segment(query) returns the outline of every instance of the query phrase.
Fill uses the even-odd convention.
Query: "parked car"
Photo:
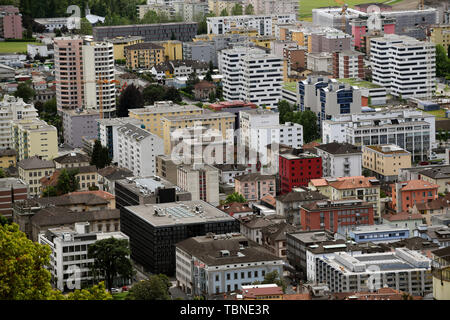
[[[122,292],[127,291],[130,289],[126,286],[123,286],[122,288]]]
[[[111,288],[111,293],[120,293],[120,290],[117,288]]]

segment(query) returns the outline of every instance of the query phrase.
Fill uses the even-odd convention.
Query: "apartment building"
[[[258,173],[250,173],[235,177],[235,192],[243,195],[246,200],[256,202],[266,195],[276,196],[276,190],[275,175],[262,175]]]
[[[77,109],[73,110],[62,110],[64,142],[75,148],[80,148],[84,145],[83,139],[92,139],[97,138],[98,134],[98,129],[97,122],[100,117],[100,113],[96,110]]]
[[[171,61],[166,61],[158,64],[151,68],[151,73],[158,79],[173,78],[180,77],[184,77],[188,78],[194,71],[198,77],[204,77],[208,71],[210,65],[206,62],[193,60],[173,60]]]
[[[291,13],[295,13],[296,21],[299,17],[299,2],[295,0],[244,0],[245,6],[250,4],[253,6],[255,15],[279,15]]]
[[[189,0],[187,1],[176,1],[172,2],[173,11],[175,15],[181,17],[184,21],[188,22],[193,21],[198,21],[198,19],[202,18],[209,13],[209,6],[208,2],[204,1]]]
[[[18,178],[0,178],[0,196],[1,194],[0,203],[0,216],[11,219],[13,216],[13,206],[16,201],[25,200],[28,198],[28,185],[22,180]]]
[[[362,146],[363,158],[362,166],[370,171],[379,179],[387,182],[392,181],[396,181],[400,172],[400,169],[405,168],[411,168],[411,153],[395,145],[377,145],[375,146]]]
[[[23,35],[22,20],[22,15],[17,7],[9,5],[0,6],[0,38],[9,39],[22,39]]]
[[[433,94],[435,90],[435,79],[436,75],[435,56],[435,45],[430,42],[422,42],[410,37],[392,34],[388,34],[378,38],[371,39],[371,54],[370,59],[372,67],[372,71],[373,83],[380,85],[388,89],[389,93],[395,96],[403,99],[412,98],[430,98]]]
[[[319,53],[324,52],[329,53],[345,51],[348,51],[353,49],[351,38],[351,36],[337,29],[328,28],[317,31],[311,33],[308,37],[308,53]]]
[[[16,150],[18,157],[17,157],[19,161],[34,156],[38,156],[45,160],[50,160],[57,156],[58,152],[58,140],[56,127],[49,125],[44,121],[39,119],[23,119],[21,120],[15,120],[11,122],[12,148]]]
[[[351,28],[351,34],[355,49],[364,50],[364,37],[369,36],[375,32],[379,32],[385,34],[395,34],[395,25],[396,21],[395,17],[387,17],[379,16],[378,18],[381,23],[378,30],[372,26],[369,26],[368,19],[360,18],[354,18],[349,21]]]
[[[223,17],[219,16],[213,17],[207,17],[207,26],[208,34],[224,34],[229,32],[233,28],[239,28],[243,29],[245,28],[258,30],[258,34],[262,36],[269,35],[274,35],[275,24],[282,23],[291,23],[296,21],[296,13],[274,14],[272,13],[267,15],[251,15],[231,16]]]
[[[439,185],[438,193],[446,193],[447,189],[447,186],[450,182],[450,166],[445,166],[443,167],[433,167],[425,168],[419,171],[419,176],[418,174],[419,179],[435,184]]]
[[[144,42],[144,37],[140,36],[117,36],[119,37],[111,38],[106,38],[102,40],[105,42],[111,43],[113,44],[114,60],[124,60],[126,59],[125,52],[124,48],[135,44]]]
[[[78,289],[90,287],[98,281],[92,270],[94,258],[88,258],[88,250],[89,246],[97,241],[112,238],[123,240],[130,240],[127,236],[119,231],[108,232],[104,233],[91,231],[89,222],[80,222],[75,224],[74,229],[66,227],[54,228],[50,229],[46,232],[39,235],[38,242],[43,245],[47,245],[51,250],[49,265],[45,267],[50,271],[51,277],[51,281],[54,287],[64,292],[73,289]],[[130,279],[119,279],[115,280],[114,286],[118,286],[128,284]],[[78,288],[73,288],[77,284],[81,286]]]
[[[330,177],[319,179],[314,179],[309,182],[309,189],[316,190],[331,200],[343,200],[358,199],[372,205],[374,209],[373,212],[374,219],[381,220],[380,188],[380,181],[374,177],[354,176],[348,177]]]
[[[192,165],[186,165],[178,166],[177,171],[177,185],[182,189],[191,193],[192,196],[192,200],[202,200],[215,206],[219,206],[219,170],[212,166],[205,164],[199,165],[196,164]]]
[[[340,52],[333,52],[333,77],[337,79],[343,78],[347,78],[364,79],[364,63],[363,59],[364,55],[360,52],[354,51],[344,51]]]
[[[183,60],[183,42],[178,40],[166,40],[162,41],[155,41],[154,43],[163,47],[164,49],[164,57],[165,59],[170,61],[177,60]]]
[[[7,169],[11,167],[16,167],[17,159],[17,152],[13,149],[3,149],[1,150],[0,151],[0,168]]]
[[[439,186],[422,180],[410,180],[403,182],[398,182],[392,185],[392,209],[398,213],[402,212],[406,212],[415,205],[420,203],[424,203],[429,202],[438,198],[438,190]]]
[[[208,0],[208,8],[209,12],[215,14],[213,15],[217,17],[221,16],[222,10],[226,10],[228,14],[231,14],[233,7],[237,4],[242,5],[244,1],[240,0]]]
[[[432,25],[430,28],[430,36],[429,40],[434,44],[438,45],[438,44],[442,45],[447,52],[448,54],[448,48],[450,45],[450,24],[442,24],[438,25]]]
[[[146,42],[142,43],[138,43],[124,48],[125,55],[126,59],[126,65],[127,69],[136,70],[144,69],[145,70],[149,70],[154,66],[164,61],[164,47],[156,44],[152,42]]]
[[[114,48],[113,44],[108,42],[94,42],[86,41],[82,48],[83,64],[84,98],[84,108],[100,111],[100,118],[110,118],[115,115],[116,101],[116,91]]]
[[[71,152],[53,159],[56,169],[60,169],[64,168],[68,169],[73,168],[89,166],[90,164],[90,159],[87,155],[76,152]]]
[[[203,109],[193,105],[177,105],[170,101],[161,101],[153,103],[154,105],[136,109],[129,109],[129,116],[131,119],[135,119],[139,120],[146,130],[159,136],[159,137],[163,137],[164,132],[163,127],[162,118],[167,116],[198,115],[203,114]]]
[[[13,120],[30,120],[38,118],[38,113],[32,104],[25,103],[22,98],[18,98],[5,94],[0,102],[0,149],[7,149],[13,147],[12,139],[11,122]]]
[[[323,176],[330,177],[362,176],[362,172],[361,168],[362,164],[362,154],[361,149],[353,145],[346,143],[339,144],[341,143],[332,142],[327,144],[322,144],[316,147],[315,148],[317,155],[322,158]]]
[[[210,297],[217,295],[242,290],[243,286],[251,284],[256,281],[262,281],[265,275],[275,271],[281,275],[283,271],[283,260],[268,251],[263,247],[238,233],[234,233],[230,235],[222,234],[207,235],[195,237],[184,240],[176,245],[176,272],[177,284],[185,293]]]
[[[353,292],[370,291],[371,287],[380,288],[386,286],[399,289],[412,295],[423,295],[432,292],[431,260],[418,252],[404,248],[396,248],[394,252],[386,253],[355,254],[351,255],[346,252],[338,252],[331,256],[317,259],[316,268],[316,281],[320,283],[327,283],[331,292]],[[376,276],[373,275],[376,270]]]
[[[42,189],[40,181],[41,177],[46,177],[52,175],[55,170],[55,165],[53,161],[45,160],[39,158],[35,156],[22,160],[18,162],[18,168],[19,178],[23,181],[28,185],[29,195],[33,197],[38,197],[41,195]]]
[[[419,110],[415,110],[407,108],[399,108],[397,109],[383,109],[379,111],[367,113],[357,113],[349,115],[344,115],[334,116],[333,119],[324,121],[322,127],[322,141],[325,143],[334,142],[346,142],[358,146],[386,144],[394,144],[412,153],[412,161],[422,161],[430,156],[432,147],[435,143],[435,117]]]
[[[132,171],[135,176],[148,176],[155,175],[156,171],[156,156],[162,154],[163,154],[163,139],[152,133],[133,124],[125,124],[125,125],[117,129],[117,138],[118,148],[116,149],[114,158],[118,159],[118,165]]]

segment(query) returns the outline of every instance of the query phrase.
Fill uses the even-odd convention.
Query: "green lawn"
[[[300,7],[299,12],[300,10],[300,18],[312,17],[312,9],[321,7],[336,6],[342,6],[334,0],[300,0],[299,3]],[[355,5],[363,3],[368,3],[373,1],[363,0],[345,0],[345,2],[349,7],[353,7]],[[386,3],[391,4],[397,3],[404,0],[379,0],[374,2]]]
[[[366,81],[350,78],[342,78],[337,80],[340,82],[346,83],[353,86],[357,86],[365,88],[378,88],[382,87],[378,85],[368,81]]]
[[[447,119],[445,117],[445,110],[443,109],[438,109],[440,110],[432,111],[423,111],[425,112],[433,115],[437,118]]]
[[[18,53],[27,52],[27,44],[39,44],[41,43],[33,42],[0,42],[0,53]]]
[[[283,88],[293,92],[295,93],[297,89],[297,83],[295,82],[287,82],[283,83]]]
[[[128,296],[129,292],[130,291],[126,291],[124,292],[113,294],[112,295],[114,300],[125,300],[126,296]]]

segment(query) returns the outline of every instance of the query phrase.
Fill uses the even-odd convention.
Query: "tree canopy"
[[[280,123],[291,122],[301,124],[303,128],[304,143],[308,143],[317,139],[320,138],[320,129],[318,125],[317,119],[317,115],[313,112],[309,110],[303,111],[295,111],[294,107],[284,100],[281,100],[277,105],[279,112],[280,119]]]
[[[15,97],[19,97],[23,99],[25,103],[30,103],[33,99],[35,95],[35,92],[30,85],[26,82],[21,82],[17,87],[17,89],[15,93],[14,94]]]
[[[285,282],[280,276],[278,273],[278,271],[274,270],[274,271],[267,273],[266,274],[262,283],[263,284],[276,284],[281,287],[282,287],[284,293],[286,290],[286,288],[287,286]]]
[[[60,195],[66,194],[70,192],[73,192],[79,189],[79,184],[75,176],[79,173],[78,169],[70,169],[68,170],[64,168],[60,172],[56,186],[56,192],[59,196]]]
[[[252,4],[248,4],[245,8],[245,15],[254,15],[254,8]]]
[[[141,93],[137,87],[132,84],[125,88],[125,90],[121,93],[117,107],[117,117],[128,117],[128,110],[135,108],[142,108],[144,105],[144,100]]]
[[[111,164],[112,159],[111,159],[109,154],[109,150],[107,147],[103,146],[99,140],[96,140],[94,144],[93,150],[91,156],[90,164],[95,166],[99,169],[101,169]]]
[[[149,276],[148,280],[143,280],[133,285],[133,286],[130,290],[129,299],[134,300],[170,300],[169,289],[171,285],[169,280],[167,276],[163,274]]]
[[[243,14],[243,8],[241,4],[237,3],[233,6],[231,14],[232,16],[241,15]]]
[[[228,195],[225,200],[225,203],[231,203],[235,202],[242,203],[248,202],[247,201],[243,195],[237,192],[233,192],[233,193]]]
[[[443,77],[447,79],[450,79],[450,59],[445,49],[442,45],[437,45],[436,48],[436,76],[439,77]]]

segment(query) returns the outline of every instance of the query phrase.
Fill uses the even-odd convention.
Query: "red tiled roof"
[[[274,295],[282,295],[283,291],[281,287],[276,286],[276,287],[253,288],[245,289],[243,290],[243,294],[244,298],[252,298],[261,296]]]
[[[263,201],[273,206],[276,206],[276,200],[273,196],[269,195],[266,195],[261,198],[261,201]]]
[[[399,212],[401,213],[391,214],[386,214],[382,216],[383,218],[392,222],[393,221],[397,221],[412,220],[423,219],[422,214],[418,213],[419,214],[412,214],[408,212]]]
[[[435,189],[439,188],[439,186],[435,184],[426,181],[420,180],[409,180],[411,181],[399,182],[402,184],[406,183],[407,184],[400,189],[403,191],[417,190],[430,189]]]

